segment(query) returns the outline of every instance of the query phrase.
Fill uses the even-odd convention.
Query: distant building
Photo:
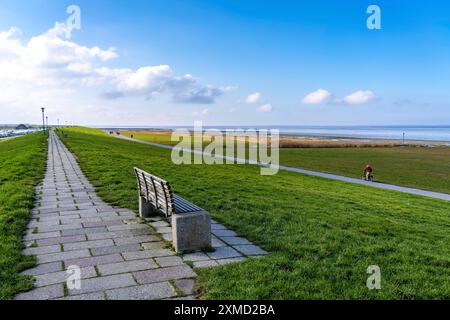
[[[22,124],[21,124],[15,128],[17,129],[15,130],[25,130],[29,129],[26,125]]]

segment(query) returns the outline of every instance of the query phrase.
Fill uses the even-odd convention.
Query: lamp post
[[[42,120],[43,126],[42,126],[44,134],[45,134],[45,123],[44,118],[45,120],[44,115],[45,108],[43,107],[41,108],[42,114]]]
[[[48,120],[48,116],[46,116],[46,127],[48,131],[49,129]]]

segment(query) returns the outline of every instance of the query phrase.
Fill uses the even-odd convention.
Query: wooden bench
[[[206,249],[211,247],[211,221],[210,214],[203,209],[173,193],[169,183],[162,179],[138,168],[134,168],[137,179],[139,194],[139,212],[141,217],[147,217],[158,214],[163,214],[168,220],[172,227],[172,232],[173,244],[177,252],[185,252]]]

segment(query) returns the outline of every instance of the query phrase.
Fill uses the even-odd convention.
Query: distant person
[[[132,140],[134,137],[134,135],[132,133],[131,136]]]
[[[364,179],[367,181],[372,181],[373,179],[373,174],[372,176],[373,170],[373,169],[371,165],[370,164],[366,164],[366,166],[364,168]]]

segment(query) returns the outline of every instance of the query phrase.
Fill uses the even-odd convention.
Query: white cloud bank
[[[247,97],[245,101],[248,104],[252,104],[256,103],[261,100],[262,95],[260,94],[262,93],[256,92],[247,96]]]
[[[102,97],[108,99],[115,99],[128,96],[142,96],[148,99],[164,94],[168,94],[174,102],[202,104],[210,104],[231,89],[226,87],[216,87],[208,85],[202,85],[191,75],[176,75],[169,65],[145,66],[136,70],[128,68],[111,68],[107,66],[107,62],[119,57],[116,48],[103,49],[96,47],[86,47],[67,39],[66,35],[70,35],[70,30],[64,23],[56,23],[54,28],[41,35],[33,37],[27,41],[22,41],[18,28],[12,28],[5,32],[0,32],[0,88],[2,92],[0,99],[0,105],[10,101],[21,100],[20,91],[32,93],[37,92],[41,89],[47,92],[68,89],[77,91],[83,88],[94,88],[100,92]],[[33,87],[33,92],[28,91]]]
[[[303,103],[309,105],[321,104],[330,102],[332,99],[332,94],[328,91],[323,89],[319,89],[315,91],[310,93],[303,98]]]
[[[273,107],[272,104],[266,104],[259,106],[257,109],[258,112],[268,112],[272,111]]]
[[[373,92],[369,90],[364,91],[360,90],[344,97],[343,102],[348,104],[355,105],[366,104],[378,99],[374,92]]]
[[[360,90],[352,93],[344,97],[343,99],[335,98],[333,94],[328,91],[324,89],[319,89],[315,91],[310,93],[303,98],[302,102],[307,105],[330,104],[337,104],[360,105],[367,104],[374,101],[378,99],[378,98],[374,92],[370,90]]]
[[[195,116],[204,116],[208,115],[210,111],[208,111],[210,110],[206,108],[199,111],[196,111],[192,112],[192,115]]]

